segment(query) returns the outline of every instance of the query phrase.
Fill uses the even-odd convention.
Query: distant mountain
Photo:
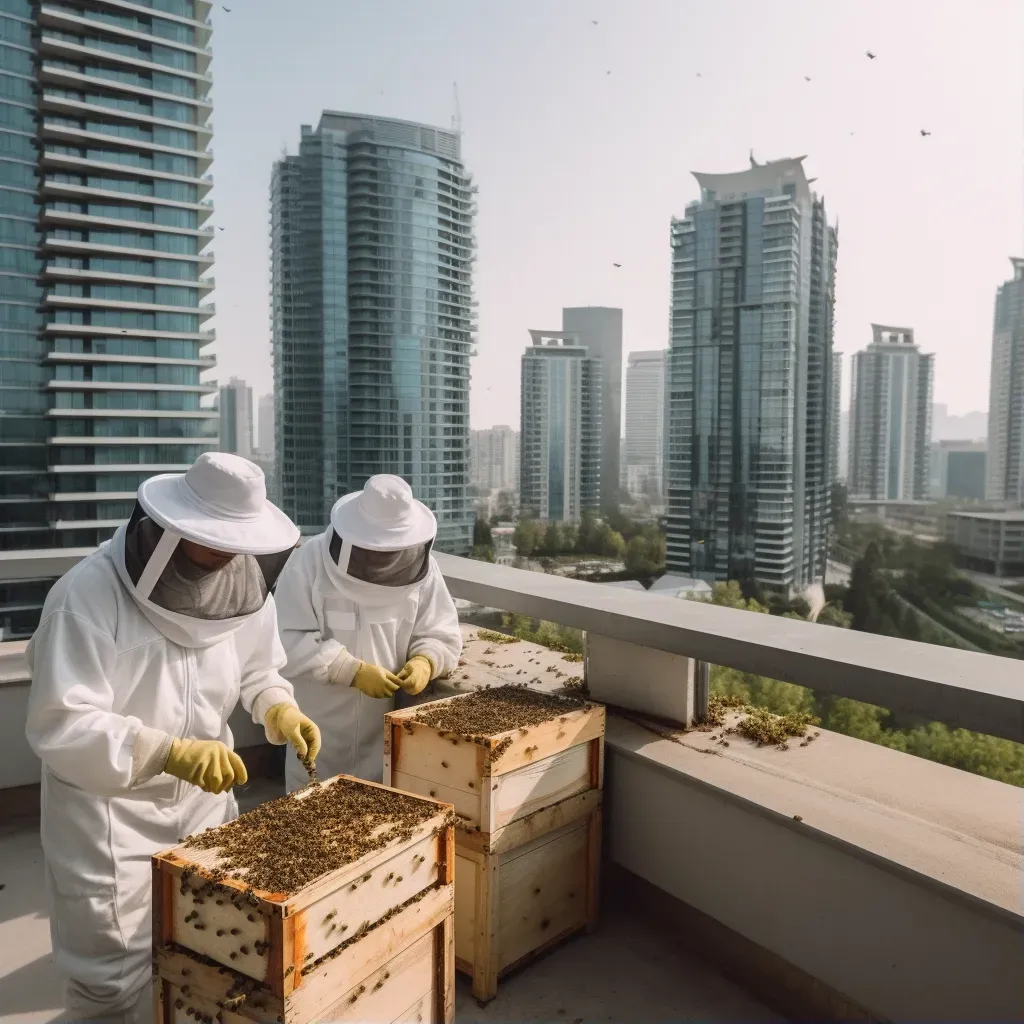
[[[961,415],[950,415],[946,404],[935,403],[932,407],[932,440],[972,440],[987,438],[987,412],[974,411]]]

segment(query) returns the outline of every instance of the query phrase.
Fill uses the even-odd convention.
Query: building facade
[[[832,366],[829,399],[829,479],[833,482],[846,475],[840,473],[840,461],[842,425],[842,412],[841,408],[842,388],[842,354],[834,351],[832,355]]]
[[[1012,258],[1013,277],[999,288],[995,305],[990,380],[986,498],[997,501],[1024,502],[1024,258]]]
[[[981,500],[985,499],[987,452],[987,444],[983,441],[965,441],[944,440],[932,443],[930,467],[931,486],[930,497],[934,499],[949,498],[962,498],[972,500]]]
[[[257,430],[255,447],[261,459],[265,461],[274,461],[276,448],[275,435],[275,396],[271,393],[260,396],[257,403],[257,411],[256,426]]]
[[[997,576],[1024,576],[1024,511],[1017,509],[994,512],[978,512],[956,511],[946,514],[946,540],[957,548],[957,563],[968,569]]]
[[[303,125],[298,154],[286,156],[274,166],[271,190],[272,272],[272,328],[279,484],[283,508],[306,534],[322,531],[337,495],[360,488],[375,473],[400,474],[438,517],[438,548],[460,554],[470,551],[474,516],[469,493],[469,365],[475,331],[475,303],[472,298],[474,187],[461,161],[459,133],[410,122],[325,111],[316,129]]]
[[[621,309],[608,307],[570,307],[562,310],[562,331],[575,334],[593,358],[601,360],[601,435],[600,440],[601,480],[600,507],[604,509],[617,508],[621,475],[620,468],[620,457],[622,422],[622,353],[623,315]]]
[[[929,465],[933,377],[933,356],[920,353],[911,329],[872,324],[873,340],[864,351],[854,354],[852,364],[849,493],[851,500],[923,500],[928,499],[930,487]]]
[[[157,9],[104,0],[50,4],[3,0],[0,20],[0,549],[95,546],[129,516],[139,482],[152,473],[185,469],[201,452],[217,447],[217,411],[201,407],[200,399],[216,390],[199,379],[212,365],[212,305],[200,304],[210,293],[211,187],[211,4],[202,0],[163,0]],[[48,581],[0,592],[0,623],[12,635],[23,635],[36,619]]]
[[[510,426],[500,425],[495,427],[471,431],[470,454],[473,486],[482,490],[517,491],[519,484],[519,433]]]
[[[597,511],[601,506],[603,361],[591,354],[574,332],[530,331],[532,343],[522,357],[520,482],[520,508],[522,515],[542,520],[577,522],[584,511]]]
[[[663,350],[631,352],[627,357],[626,382],[625,436],[623,447],[623,459],[626,469],[627,489],[634,495],[660,496],[663,492],[665,363],[667,353]]]
[[[837,232],[827,222],[824,200],[812,191],[799,158],[758,164],[735,174],[695,174],[702,196],[671,224],[672,270],[671,342],[668,356],[666,464],[668,508],[666,523],[668,571],[707,580],[754,579],[772,588],[800,587],[823,577],[830,510],[830,401]]]
[[[252,390],[245,381],[232,376],[227,384],[219,389],[219,412],[220,450],[251,459],[254,453],[254,431]]]

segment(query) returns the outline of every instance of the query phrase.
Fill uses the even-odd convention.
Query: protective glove
[[[241,785],[247,783],[247,772],[241,758],[220,741],[174,738],[171,744],[164,771],[207,792],[217,794],[230,790],[235,783]]]
[[[282,702],[272,706],[265,715],[264,726],[268,734],[276,732],[294,747],[299,757],[314,761],[321,748],[321,736],[318,728],[313,721],[301,713],[297,706],[288,702]]]
[[[434,667],[427,655],[416,655],[409,659],[397,675],[403,689],[407,694],[415,696],[421,692],[428,685],[434,674]]]
[[[389,698],[400,688],[401,682],[396,675],[375,664],[361,662],[356,672],[351,685],[357,688],[366,695],[373,698]]]

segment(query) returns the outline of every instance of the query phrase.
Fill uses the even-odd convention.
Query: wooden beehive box
[[[192,1024],[196,1022],[302,1024],[319,1020],[447,1022],[453,1019],[454,949],[454,831],[451,806],[341,775],[265,805],[154,857],[154,901],[155,1021],[160,1024]]]
[[[473,994],[484,1001],[496,995],[498,978],[572,933],[596,925],[599,877],[605,709],[600,705],[511,686],[461,695],[386,716],[384,780],[392,786],[453,804],[456,815],[456,967],[473,977]]]

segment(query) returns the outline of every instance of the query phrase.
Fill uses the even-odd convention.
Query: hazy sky
[[[669,287],[669,220],[698,195],[690,170],[729,171],[746,167],[750,149],[759,160],[801,155],[840,230],[836,347],[847,355],[869,343],[871,321],[914,327],[923,350],[936,353],[935,398],[956,413],[987,407],[992,312],[995,289],[1010,276],[1009,255],[1024,253],[1024,2],[1016,0],[568,0],[237,0],[214,8],[215,141],[216,277],[218,379],[242,375],[259,394],[271,388],[268,312],[268,188],[272,163],[326,107],[450,125],[453,80],[461,98],[464,160],[479,186],[475,288],[479,306],[479,354],[472,364],[472,425],[519,424],[519,361],[531,328],[558,328],[562,305],[610,305],[624,308],[626,351],[667,346]]]

